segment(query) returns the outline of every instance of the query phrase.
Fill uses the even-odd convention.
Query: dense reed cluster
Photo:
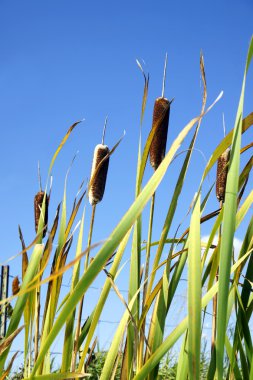
[[[253,162],[251,151],[252,144],[241,147],[241,137],[253,124],[253,113],[243,115],[244,86],[252,57],[253,45],[251,40],[240,101],[234,127],[213,150],[206,165],[200,182],[190,204],[182,202],[186,209],[182,211],[177,207],[183,188],[187,187],[187,175],[199,130],[206,114],[214,107],[220,96],[206,109],[207,92],[203,56],[199,57],[203,89],[203,98],[199,114],[187,123],[168,148],[167,141],[171,103],[164,95],[166,74],[167,56],[164,67],[162,96],[155,99],[152,120],[148,120],[150,132],[145,144],[140,134],[136,173],[135,199],[107,239],[100,243],[93,242],[93,231],[96,227],[95,212],[104,195],[110,159],[121,140],[111,150],[104,142],[106,119],[101,143],[95,146],[87,193],[81,185],[68,214],[66,181],[64,187],[64,195],[55,213],[51,212],[51,191],[47,190],[54,163],[59,153],[80,121],[70,127],[56,151],[50,164],[45,190],[40,189],[34,199],[35,239],[30,245],[26,245],[20,228],[22,251],[16,259],[22,258],[22,277],[12,279],[12,297],[0,301],[0,305],[13,305],[6,335],[0,342],[0,379],[15,379],[11,373],[17,357],[12,348],[19,334],[23,338],[22,372],[18,378],[36,380],[90,378],[131,380],[180,379],[253,379],[252,323],[253,303],[251,286],[253,282],[253,220],[252,215],[253,192],[249,185]],[[98,329],[111,289],[125,308],[106,353],[99,354]],[[159,216],[156,212],[156,192],[183,142],[187,144],[183,162],[175,160],[178,169],[170,180],[171,199],[162,201],[165,217],[161,228],[158,232],[152,228]],[[180,291],[182,280],[186,280],[187,294],[185,304],[186,316],[177,322],[176,326],[166,331],[166,325],[174,315],[176,298]],[[118,287],[118,277],[125,269],[124,257],[130,258],[128,292],[127,298]],[[62,343],[62,352],[58,366],[53,373],[52,366],[53,348],[60,335]],[[144,77],[144,88],[141,112],[141,123],[143,123],[149,87],[149,78],[138,63]],[[238,256],[234,258],[234,239],[242,223],[244,227],[241,236],[242,243]],[[210,314],[212,319],[212,338],[204,340],[203,329]],[[87,296],[98,279],[104,281],[99,292],[92,298]],[[172,366],[167,362],[170,351],[180,351]],[[148,222],[143,224],[144,210],[150,201],[150,214]],[[87,239],[85,227],[87,216],[85,212],[88,206],[91,210]],[[208,242],[202,241],[202,228],[203,222],[208,230]],[[66,271],[72,272],[69,287],[63,286]],[[145,183],[149,158],[153,171]],[[205,341],[209,349],[204,361],[202,354]],[[185,225],[176,227],[179,213]],[[214,165],[217,165],[216,178],[210,179]],[[218,210],[214,187],[216,181],[216,198],[220,203]],[[99,375],[95,371],[96,363],[99,367]],[[82,206],[84,211],[78,221]],[[236,322],[230,327],[231,319]],[[113,315],[114,305],[110,305]],[[84,201],[86,196],[90,203]]]

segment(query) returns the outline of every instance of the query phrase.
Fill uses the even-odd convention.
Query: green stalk
[[[225,197],[223,223],[220,256],[220,268],[219,291],[217,321],[217,336],[216,357],[216,361],[218,380],[223,380],[223,367],[224,351],[227,321],[227,312],[230,274],[230,270],[233,246],[233,240],[235,228],[235,223],[237,204],[238,180],[239,176],[240,154],[242,127],[242,120],[245,88],[247,71],[253,55],[253,39],[252,37],[248,53],[241,94],[236,118],[232,144],[231,155],[228,173]]]
[[[154,213],[155,199],[155,192],[151,198],[150,215],[149,219],[148,236],[146,248],[145,272],[144,277],[143,298],[142,311],[143,311],[145,306],[147,293],[147,285],[148,285],[147,281],[149,274],[150,255],[151,245],[152,236],[153,220]],[[144,318],[141,328],[142,330],[142,334],[140,339],[140,343],[138,351],[139,352],[138,357],[138,368],[142,367],[143,359],[144,338],[145,334],[145,324],[146,318]]]
[[[84,294],[80,301],[78,313],[76,329],[74,343],[71,368],[72,366],[72,371],[75,371],[77,354],[78,350],[78,343],[80,332],[82,315],[84,298]],[[92,212],[89,231],[87,248],[88,248],[85,260],[85,268],[84,273],[86,272],[89,265],[89,257],[92,238],[94,223],[95,218],[96,204],[92,206]]]

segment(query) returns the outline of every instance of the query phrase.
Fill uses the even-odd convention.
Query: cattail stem
[[[40,322],[40,288],[39,285],[36,289],[36,293],[35,312],[35,324],[34,343],[34,362],[35,362],[38,356],[39,346],[39,340]]]
[[[148,277],[149,271],[150,256],[151,242],[152,237],[153,219],[154,214],[155,198],[155,192],[152,196],[150,210],[149,226],[147,243],[146,248],[146,263],[145,270],[144,281],[146,281]],[[147,282],[145,282],[143,290],[143,307],[144,305],[146,300],[147,290]]]
[[[150,212],[149,223],[148,236],[146,248],[146,261],[144,278],[143,297],[143,301],[142,308],[144,311],[144,308],[147,296],[147,289],[148,285],[147,281],[149,273],[150,256],[151,242],[152,237],[153,219],[154,214],[155,198],[155,192],[152,196],[151,201]],[[144,361],[143,360],[144,338],[145,336],[145,323],[146,319],[144,319],[141,329],[142,337],[140,341],[139,356],[139,358],[138,363],[140,369]]]
[[[162,91],[162,98],[164,98],[165,88],[166,75],[167,63],[167,52],[165,58],[164,71],[163,76]]]
[[[90,247],[91,245],[93,230],[95,217],[96,205],[95,203],[92,207],[92,212],[90,226],[88,238],[88,243],[87,248],[88,248],[86,256],[85,265],[85,270],[87,270],[89,262]]]
[[[211,347],[211,352],[213,352],[215,347],[216,338],[217,324],[217,303],[218,299],[217,292],[213,298],[213,305],[212,324],[212,328]],[[220,243],[222,226],[221,224],[219,228],[218,239],[218,245],[220,245]],[[218,280],[219,270],[219,266],[218,266],[216,274],[216,283]],[[223,205],[223,201],[220,201],[220,209],[222,210]]]
[[[103,130],[102,137],[102,145],[104,145],[104,141],[106,129],[107,126],[108,116],[106,116]]]
[[[38,175],[39,187],[39,191],[42,192],[42,184],[41,177],[40,168],[40,164],[38,160]]]
[[[78,341],[80,333],[82,315],[84,299],[84,295],[83,295],[80,301],[79,305],[77,321],[74,343],[71,368],[72,366],[72,368],[73,373],[75,370],[76,362],[78,347]],[[89,263],[89,256],[92,238],[94,223],[95,218],[96,204],[92,206],[92,212],[89,231],[87,248],[87,252],[85,262],[85,267],[84,271],[86,271],[88,267]]]

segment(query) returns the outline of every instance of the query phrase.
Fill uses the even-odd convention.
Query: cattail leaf
[[[107,354],[106,358],[101,375],[100,376],[100,380],[107,380],[112,376],[110,376],[113,369],[113,366],[118,353],[119,348],[121,340],[125,330],[127,322],[129,318],[129,311],[132,312],[132,310],[135,300],[139,293],[140,289],[139,289],[130,302],[128,306],[128,308],[124,313],[123,317],[122,317],[115,334],[111,345]]]
[[[207,174],[208,174],[220,155],[231,145],[234,132],[233,128],[225,137],[222,141],[216,148],[212,154],[206,166],[204,173],[202,177],[202,181],[206,178]],[[243,119],[242,124],[242,128],[241,132],[242,134],[248,130],[253,124],[253,112]]]
[[[241,373],[237,362],[235,361],[234,365],[232,367],[232,364],[234,360],[232,348],[229,340],[226,334],[225,343],[226,351],[231,365],[234,373],[235,378],[238,379],[244,379]],[[215,367],[214,370],[215,372]]]
[[[201,331],[201,249],[200,226],[200,196],[198,195],[193,211],[190,224],[190,229],[188,243],[188,285],[188,313],[189,317],[188,328],[188,350],[189,374],[190,380],[198,379],[200,375],[200,353]]]
[[[9,346],[15,338],[20,332],[24,327],[24,325],[17,329],[11,334],[6,338],[2,339],[0,343],[0,353],[2,356],[2,354]]]
[[[0,262],[0,266],[4,266],[5,265],[9,262],[15,259],[19,256],[22,255],[38,243],[40,237],[39,236],[38,234],[33,241],[20,252],[19,253],[14,255],[15,256],[12,256],[8,259],[1,263]]]
[[[149,311],[152,304],[156,298],[162,287],[163,283],[163,279],[161,278],[157,283],[153,290],[146,300],[144,306],[142,310],[142,313],[139,320],[139,329],[143,324],[144,322],[148,312]],[[165,262],[164,262],[163,265],[167,263]]]
[[[34,204],[35,224],[35,229],[36,233],[41,232],[42,232],[42,237],[44,238],[46,234],[47,225],[48,221],[48,212],[49,198],[45,191],[39,191],[35,196],[34,200]]]
[[[253,142],[247,145],[240,149],[242,150],[240,152],[241,154],[245,152],[249,149],[253,147]]]
[[[48,174],[48,178],[49,178],[54,164],[57,157],[59,153],[65,144],[69,137],[71,133],[77,125],[84,121],[85,120],[80,120],[76,122],[68,129],[68,130],[66,134],[62,140],[55,153],[54,154],[50,164]]]
[[[73,348],[74,337],[73,333],[74,331],[75,315],[75,311],[74,309],[68,318],[66,322],[64,341],[62,359],[61,372],[65,372],[70,370],[71,360]],[[67,295],[69,296],[75,287],[79,279],[80,265],[80,261],[78,261],[73,265],[73,270],[70,293]],[[80,227],[78,239],[77,243],[76,254],[75,256],[77,257],[81,254],[82,250],[83,233],[84,227],[84,221],[85,213],[83,213],[81,222]]]
[[[93,316],[89,330],[85,343],[80,361],[79,362],[79,371],[83,367],[84,361],[88,351],[89,347],[100,317],[107,299],[112,285],[108,277],[105,282],[100,296],[96,306],[93,313]],[[115,278],[120,263],[127,244],[131,233],[131,228],[126,235],[122,240],[117,250],[112,266],[110,270],[110,274],[112,278]]]
[[[0,376],[0,380],[5,380],[9,374],[13,365],[14,362],[19,352],[17,351],[12,357],[9,363],[8,364],[7,368]]]
[[[223,368],[224,350],[227,322],[228,292],[229,294],[229,278],[230,272],[234,233],[235,229],[236,217],[237,199],[239,172],[242,125],[242,120],[244,97],[247,71],[252,57],[253,47],[253,39],[252,37],[249,49],[243,81],[241,94],[236,118],[231,151],[230,161],[227,179],[226,192],[226,200],[224,204],[224,210],[222,230],[220,254],[220,264],[218,308],[217,317],[217,333],[216,356],[216,363],[218,380],[223,380]]]
[[[142,100],[141,117],[141,126],[143,121],[143,120],[145,112],[146,105],[148,93],[149,77],[149,73],[147,76],[145,73],[139,61],[136,58],[136,62],[142,73],[144,78],[144,87]]]
[[[187,350],[188,344],[188,331],[186,331],[182,342],[178,360],[176,376],[176,380],[187,380],[188,372],[188,354]]]

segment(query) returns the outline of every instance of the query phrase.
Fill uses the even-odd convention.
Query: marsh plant
[[[148,93],[149,77],[138,62],[144,81],[144,86],[140,122],[140,135],[137,156],[135,198],[130,207],[105,241],[94,243],[95,216],[99,201],[104,203],[103,195],[106,190],[106,178],[112,154],[120,148],[121,139],[112,149],[104,145],[104,137],[95,149],[92,170],[87,191],[81,187],[68,214],[66,182],[62,200],[54,214],[50,202],[50,179],[55,160],[79,122],[72,125],[56,150],[50,165],[46,185],[35,197],[35,220],[36,236],[33,242],[27,246],[20,230],[22,267],[22,276],[13,296],[6,300],[14,306],[8,325],[7,334],[0,344],[0,367],[1,379],[6,378],[15,364],[16,356],[11,349],[19,334],[23,334],[23,379],[71,379],[98,376],[101,380],[116,379],[193,379],[249,379],[253,378],[253,352],[250,325],[253,308],[252,290],[253,274],[253,222],[252,211],[253,191],[249,180],[253,163],[252,142],[242,147],[241,140],[242,134],[248,134],[253,122],[253,113],[244,116],[243,110],[246,79],[253,53],[253,43],[251,39],[234,127],[213,150],[205,166],[201,180],[191,204],[186,206],[182,218],[189,213],[189,224],[183,233],[172,228],[183,188],[187,187],[187,175],[202,121],[219,100],[220,95],[211,105],[207,105],[207,89],[203,56],[200,57],[200,69],[202,78],[203,98],[199,113],[183,127],[172,143],[168,147],[167,136],[173,126],[169,124],[169,114],[174,111],[172,101],[165,98],[166,63],[164,71],[162,96],[155,100],[152,128],[143,145],[142,126]],[[111,341],[109,348],[105,352],[97,350],[97,330],[100,318],[112,288],[125,308]],[[170,180],[173,187],[171,199],[162,200],[165,216],[158,238],[153,239],[153,228],[159,188],[182,143],[189,138],[182,165],[178,159],[173,163],[178,166],[177,177]],[[187,276],[186,314],[168,334],[165,330],[166,322],[173,313],[176,294],[183,276]],[[129,266],[128,297],[122,295],[117,285],[117,276],[124,269],[123,258],[126,248],[131,252]],[[104,273],[104,284],[93,309],[87,316],[86,297],[100,273]],[[51,371],[53,345],[60,333],[63,338],[61,362],[57,371]],[[234,258],[233,245],[235,233],[244,222],[244,234],[238,257]],[[203,329],[208,313],[212,313],[211,342],[204,346]],[[87,221],[83,212],[79,225],[77,219],[84,206],[86,191],[92,207],[91,221]],[[208,221],[209,237],[207,242],[202,241],[201,227]],[[67,270],[71,275],[71,283],[68,292],[62,287]],[[147,232],[143,226],[144,210],[146,206],[150,208]],[[216,185],[217,207],[210,212],[206,211],[214,195]],[[235,318],[233,329],[229,334],[229,321],[233,314]],[[84,222],[90,225],[88,235],[84,237]],[[151,176],[147,179],[147,168],[150,163],[153,168]],[[218,163],[217,178],[212,170]],[[51,222],[47,214],[56,216]],[[178,352],[175,358],[170,352]]]

